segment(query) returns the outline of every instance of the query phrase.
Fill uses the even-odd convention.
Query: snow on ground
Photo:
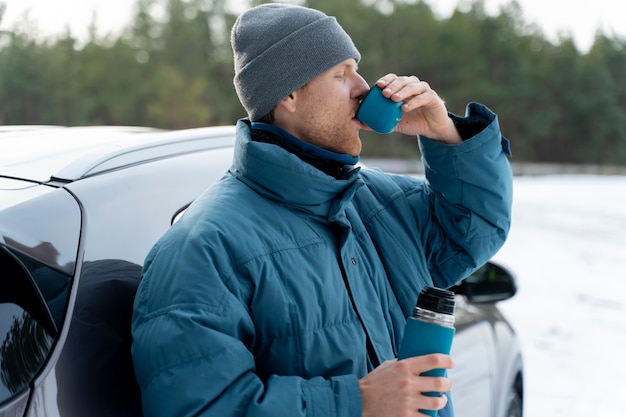
[[[513,299],[500,303],[500,308],[510,320],[520,336],[525,357],[525,416],[576,417],[595,415],[605,417],[622,417],[626,415],[626,176],[543,176],[539,177],[515,177],[513,225],[508,241],[493,259],[512,270],[518,279],[519,292]]]

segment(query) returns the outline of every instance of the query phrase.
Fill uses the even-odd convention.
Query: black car
[[[172,131],[127,127],[90,127],[7,130],[0,132],[0,417],[32,416],[141,416],[139,392],[132,368],[130,324],[132,305],[144,258],[154,243],[205,188],[223,176],[231,163],[234,143],[234,126]],[[512,297],[517,289],[512,275],[500,266],[489,263],[454,289],[457,294],[456,333],[452,354],[457,366],[450,372],[454,387],[452,392],[458,417],[513,417],[522,415],[523,383],[522,354],[515,334],[494,303]]]

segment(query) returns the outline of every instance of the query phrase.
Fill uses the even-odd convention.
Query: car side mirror
[[[508,299],[514,296],[517,291],[517,286],[515,278],[513,274],[505,268],[492,262],[488,262],[473,273],[452,289],[457,294],[464,295],[469,302],[478,303],[494,303]]]

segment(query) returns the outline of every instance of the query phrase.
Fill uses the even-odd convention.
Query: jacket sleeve
[[[233,292],[227,285],[228,254],[211,257],[202,249],[192,250],[180,237],[171,239],[165,238],[153,250],[146,261],[142,281],[135,300],[132,329],[133,339],[132,351],[136,375],[142,394],[142,406],[145,417],[213,416],[218,417],[295,416],[361,416],[361,400],[357,377],[350,375],[328,378],[305,379],[295,376],[270,376],[262,380],[256,373],[255,361],[252,351],[256,337],[253,323],[241,295]]]
[[[486,107],[472,102],[467,108],[465,117],[451,116],[465,140],[458,145],[448,145],[421,137],[419,141],[429,193],[429,201],[432,219],[422,238],[425,242],[431,275],[436,285],[447,287],[455,283],[489,260],[505,242],[510,227],[512,199],[512,173],[507,157],[510,153],[508,140],[501,135],[497,116]],[[433,246],[427,242],[439,242]]]

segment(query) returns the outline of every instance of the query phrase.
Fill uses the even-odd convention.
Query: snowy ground
[[[626,415],[626,176],[548,176],[544,177],[517,177],[515,184],[513,226],[508,241],[494,259],[512,270],[518,278],[519,292],[513,299],[500,303],[501,309],[510,320],[520,336],[525,356],[526,383],[525,416],[576,417],[588,416],[619,417]]]

